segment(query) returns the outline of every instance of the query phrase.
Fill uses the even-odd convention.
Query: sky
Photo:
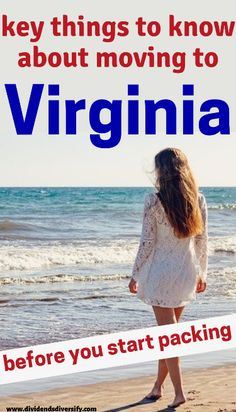
[[[44,9],[40,4],[27,1],[18,2],[10,0],[0,2],[2,14],[6,14],[11,21],[46,21],[42,37],[38,43],[30,43],[30,36],[0,37],[1,57],[0,116],[0,186],[151,186],[153,177],[153,160],[156,153],[163,148],[171,146],[180,148],[185,152],[198,182],[200,186],[236,186],[235,159],[236,148],[235,117],[235,99],[233,86],[234,72],[232,61],[234,38],[201,37],[168,37],[168,17],[171,13],[180,21],[196,19],[199,23],[205,20],[232,20],[234,5],[232,1],[227,3],[227,9],[223,3],[211,5],[202,0],[194,4],[186,0],[176,2],[156,0],[147,3],[135,2],[135,10],[132,2],[120,1],[119,4],[103,0],[98,3],[92,1],[70,2],[52,0]],[[146,51],[149,46],[154,46],[155,51],[168,51],[171,55],[177,51],[186,52],[186,67],[183,73],[173,73],[173,66],[169,68],[96,68],[95,57],[97,51],[115,51],[119,54],[123,51]],[[111,21],[128,20],[130,25],[130,33],[128,37],[117,37],[114,42],[104,42],[101,37],[84,38],[77,36],[70,38],[52,37],[49,23],[53,16],[61,16],[66,13],[71,19],[76,21],[79,15],[84,15],[84,20]],[[105,149],[97,148],[90,141],[91,128],[89,122],[89,111],[93,102],[101,98],[111,100],[117,99],[123,101],[122,119],[122,135],[120,143],[115,148]],[[15,130],[4,87],[5,83],[13,83],[17,85],[24,112],[26,111],[32,84],[37,83],[45,84],[33,135],[17,135]],[[19,68],[17,64],[18,53],[25,51],[31,52],[34,45],[46,53],[53,51],[77,51],[84,46],[89,53],[89,68]],[[201,116],[200,106],[204,101],[213,98],[221,99],[229,103],[231,118],[231,136],[222,135],[210,136],[202,135],[198,129],[198,121]],[[176,136],[167,136],[165,132],[165,121],[160,117],[157,135],[145,135],[144,124],[144,99],[160,100],[164,98],[173,100],[177,108],[178,132]],[[127,134],[127,84],[140,84],[140,132],[138,136]],[[195,132],[193,136],[182,136],[182,84],[194,84]],[[60,135],[48,135],[47,127],[48,119],[48,84],[60,84]],[[67,99],[77,100],[86,99],[86,110],[78,114],[78,133],[72,136],[65,134],[65,103]],[[219,65],[214,68],[195,68],[192,62],[192,52],[197,46],[206,51],[216,51],[219,57]],[[160,21],[162,30],[158,37],[144,36],[139,38],[135,32],[135,20],[141,15],[148,21]],[[104,113],[104,121],[108,121]]]

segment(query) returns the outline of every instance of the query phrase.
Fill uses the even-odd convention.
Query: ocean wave
[[[0,247],[0,271],[11,271],[15,270],[20,271],[35,269],[39,269],[63,266],[76,266],[80,267],[84,266],[105,265],[132,265],[138,248],[138,240],[131,240],[93,241],[86,243],[62,243],[56,242],[36,244],[32,244],[29,246],[17,242],[5,244]],[[233,255],[236,254],[236,236],[223,236],[221,237],[210,237],[209,242],[209,256],[219,253],[229,254]]]
[[[209,240],[209,254],[212,255],[219,253],[229,254],[233,255],[236,254],[236,236],[224,236],[220,237],[211,237]]]
[[[115,282],[130,279],[130,274],[126,273],[100,274],[96,275],[68,274],[60,274],[55,274],[32,276],[28,275],[16,276],[10,276],[0,277],[0,287],[8,286],[21,286],[26,288],[27,294],[26,296],[25,293],[18,295],[16,304],[19,305],[24,304],[25,301],[45,302],[54,304],[66,298],[66,289],[63,288],[63,293],[58,296],[58,291],[51,289],[50,285],[55,284],[75,283],[80,282],[86,283],[101,282],[104,290],[97,290],[93,285],[88,292],[87,287],[81,294],[81,286],[77,287],[80,292],[76,299],[88,300],[97,299],[114,298],[118,296],[112,292],[116,286],[105,286],[104,282]],[[207,290],[211,297],[212,298],[216,299],[224,297],[231,298],[236,296],[236,288],[235,283],[236,267],[214,268],[209,267],[207,281]],[[5,305],[11,304],[16,301],[14,293],[11,297],[1,295],[0,304]],[[45,289],[44,284],[48,285],[46,288],[46,293],[51,290],[53,291],[53,296],[45,296]],[[36,286],[38,291],[37,295],[31,293],[33,286]],[[44,296],[39,296],[41,292]],[[42,289],[40,289],[40,285],[42,285]]]
[[[6,220],[0,221],[0,231],[6,231],[23,230],[31,230],[33,229],[33,225],[12,221],[14,220],[4,219]]]
[[[42,303],[53,305],[56,304],[56,305],[60,304],[63,300],[63,299],[55,297],[53,298],[40,298],[28,297],[24,299],[20,299],[14,300],[16,299],[1,300],[0,298],[0,304],[2,307],[6,306],[12,308],[26,307],[25,306],[26,304],[29,305],[41,304]],[[109,295],[98,295],[82,296],[76,297],[77,302],[78,301],[83,301],[111,299],[118,299],[120,298],[116,295],[112,295],[108,294]]]
[[[224,267],[226,268],[210,269],[209,268],[207,281],[208,285],[208,289],[210,292],[211,297],[218,299],[224,297],[229,298],[236,297],[236,287],[235,283],[236,269],[235,267]]]
[[[215,251],[215,253],[223,253],[230,254],[234,255],[236,252],[233,248],[227,248],[229,249],[225,248],[216,248]]]
[[[16,221],[8,219],[0,221],[0,240],[10,241],[11,240],[43,240],[48,231],[53,232],[54,227],[46,227],[41,223],[37,222],[37,224],[33,223],[28,223],[20,221]],[[57,233],[59,231],[58,226],[56,229]]]
[[[226,203],[224,204],[218,204],[208,205],[208,210],[235,210],[236,212],[236,203]]]
[[[88,245],[70,244],[52,244],[33,246],[28,247],[15,244],[16,245],[2,245],[0,249],[0,270],[25,270],[37,268],[43,268],[55,266],[87,265],[102,264],[126,264],[131,262],[134,258],[137,247],[137,242],[118,241],[114,241],[99,246],[96,241]]]
[[[104,274],[96,275],[82,275],[54,274],[56,275],[38,276],[29,276],[9,277],[11,276],[4,277],[0,277],[0,286],[6,285],[10,285],[19,284],[23,285],[32,284],[45,284],[56,283],[79,282],[83,282],[106,281],[115,281],[129,278],[131,274],[114,274],[108,275]],[[4,298],[4,302],[0,300],[0,303],[6,303]]]

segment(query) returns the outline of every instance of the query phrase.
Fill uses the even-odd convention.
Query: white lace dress
[[[138,252],[133,267],[132,276],[138,283],[138,291],[136,296],[147,304],[156,306],[173,308],[183,306],[195,298],[196,281],[198,276],[205,280],[207,275],[207,266],[208,262],[207,247],[207,207],[205,198],[203,194],[199,193],[199,202],[203,218],[204,226],[204,231],[201,235],[180,239],[175,236],[173,228],[169,222],[164,209],[160,200],[156,193],[151,193],[146,196],[144,210],[142,232]]]

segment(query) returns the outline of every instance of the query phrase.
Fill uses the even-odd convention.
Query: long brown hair
[[[166,148],[155,155],[155,168],[157,177],[156,184],[159,191],[159,196],[168,218],[168,219],[174,230],[175,235],[179,238],[184,238],[201,234],[203,230],[203,225],[201,212],[198,199],[198,188],[189,165],[187,158],[181,150],[176,148]]]

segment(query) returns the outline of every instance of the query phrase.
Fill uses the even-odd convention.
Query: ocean
[[[138,244],[141,228],[144,196],[153,188],[0,188],[0,265],[1,349],[7,349],[16,347],[76,338],[154,325],[155,321],[150,307],[138,300],[135,296],[130,294],[127,287]],[[212,188],[201,188],[207,200],[209,212],[209,268],[207,293],[200,295],[195,302],[186,308],[185,319],[194,319],[202,317],[215,316],[236,311],[236,188]]]
[[[1,327],[0,350],[86,337],[94,335],[147,327],[157,325],[151,308],[129,293],[128,284],[134,259],[137,251],[141,229],[144,197],[153,189],[148,187],[114,188],[105,187],[97,188],[58,188],[37,187],[33,188],[0,188],[0,321]],[[209,215],[209,266],[207,291],[186,307],[183,320],[197,319],[236,313],[236,187],[204,187],[200,189],[207,199]]]

